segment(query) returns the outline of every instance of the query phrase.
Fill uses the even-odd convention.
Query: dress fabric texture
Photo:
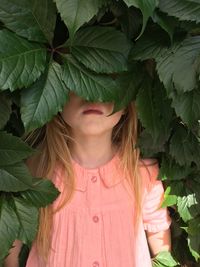
[[[26,267],[142,267],[152,267],[145,231],[158,232],[169,228],[171,221],[167,209],[159,207],[163,199],[164,190],[161,181],[157,180],[158,172],[158,164],[150,164],[150,160],[144,160],[144,164],[140,164],[140,171],[142,179],[143,188],[142,201],[142,217],[139,222],[137,234],[134,230],[134,198],[129,183],[122,171],[120,158],[117,153],[112,159],[103,166],[93,169],[86,169],[73,160],[72,162],[75,173],[75,194],[69,203],[55,213],[53,223],[51,249],[47,263],[44,263],[38,254],[34,242],[27,261]],[[62,181],[63,173],[62,168],[57,167],[54,172],[54,183],[61,193],[53,204],[55,209],[59,206],[64,196],[64,186]]]

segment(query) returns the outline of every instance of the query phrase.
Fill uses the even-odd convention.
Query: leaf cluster
[[[169,254],[161,254],[155,260],[155,266],[176,266],[177,262],[183,264],[199,262],[200,256],[200,237],[199,233],[200,203],[200,146],[199,142],[200,124],[200,2],[196,0],[86,0],[28,0],[0,0],[0,242],[3,246],[0,252],[0,262],[7,255],[14,239],[19,238],[29,246],[36,235],[38,219],[38,208],[47,205],[59,194],[48,180],[32,177],[23,161],[35,151],[21,140],[23,135],[42,127],[61,111],[69,98],[69,92],[72,91],[88,101],[115,102],[114,112],[128,105],[131,101],[135,101],[140,125],[138,145],[143,157],[156,157],[160,164],[160,177],[166,185],[165,199],[162,206],[169,206],[173,220],[173,253],[178,261],[171,259]],[[185,240],[184,257],[179,244],[180,240]]]

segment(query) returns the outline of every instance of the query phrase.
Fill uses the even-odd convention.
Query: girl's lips
[[[103,113],[102,108],[103,108],[101,104],[97,103],[99,104],[93,103],[89,103],[91,104],[87,104],[84,108],[83,113],[85,115],[89,114],[93,114],[102,115]]]
[[[90,109],[83,111],[84,116],[85,115],[90,114],[94,114],[101,115],[104,113],[102,111],[93,109]]]

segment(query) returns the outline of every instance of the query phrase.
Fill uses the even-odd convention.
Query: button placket
[[[92,256],[91,254],[90,263],[90,267],[100,267],[100,262],[98,261],[101,257],[101,250],[102,252],[101,245],[102,247],[101,240],[101,233],[102,229],[101,222],[100,217],[101,219],[101,215],[99,212],[99,206],[101,202],[100,194],[101,190],[100,175],[98,171],[90,171],[88,174],[89,183],[88,192],[88,200],[90,204],[90,220],[91,224],[90,229],[90,234],[92,231],[90,243],[96,243],[95,247],[95,252]]]

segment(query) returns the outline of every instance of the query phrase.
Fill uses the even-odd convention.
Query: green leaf
[[[183,222],[187,222],[193,218],[194,218],[199,215],[200,215],[200,198],[199,193],[200,187],[200,183],[195,182],[193,179],[193,176],[195,179],[195,175],[196,174],[192,173],[191,174],[185,181],[183,181],[181,186],[177,186],[181,188],[180,189],[178,193],[174,188],[175,185],[173,185],[173,193],[177,195],[178,196],[177,200],[177,204],[178,210],[180,217],[185,221]]]
[[[190,213],[190,208],[197,204],[196,196],[195,193],[189,193],[188,195],[180,197],[178,195],[177,199],[177,203],[178,211],[182,219],[186,222],[193,218],[192,213],[191,211]]]
[[[92,72],[89,71],[79,64],[72,56],[68,55],[63,56],[64,62],[62,79],[68,88],[76,93],[81,97],[89,101],[93,101],[100,102],[104,101],[107,102],[111,102],[116,100],[116,91],[119,90],[117,83],[111,78],[107,76],[103,75],[96,75]]]
[[[138,111],[138,115],[143,125],[153,138],[155,143],[158,142],[158,139],[161,138],[163,143],[168,139],[170,132],[170,125],[172,118],[172,110],[170,106],[170,101],[167,99],[161,83],[153,84],[150,80],[146,78],[137,96],[136,102],[136,106]]]
[[[124,34],[118,31],[111,27],[106,27],[94,26],[92,27],[84,28],[78,31],[73,40],[71,48],[72,55],[78,60],[82,63],[88,68],[98,73],[109,73],[127,71],[127,59],[130,48],[130,43]]]
[[[142,29],[140,35],[136,38],[138,38],[142,35],[144,31],[148,20],[150,16],[152,16],[154,11],[157,6],[159,1],[157,0],[123,0],[127,5],[128,7],[133,6],[140,9],[143,15],[143,24]]]
[[[159,138],[159,140],[157,140],[157,143],[155,140],[149,132],[145,129],[140,133],[138,140],[138,142],[136,146],[139,146],[143,158],[155,158],[157,153],[166,151],[165,150],[164,147],[164,144],[162,138]]]
[[[166,31],[170,37],[171,42],[172,44],[174,32],[177,25],[177,19],[173,18],[175,17],[170,17],[156,9],[153,14],[152,17],[153,21],[158,24],[160,25],[160,27]]]
[[[197,218],[190,220],[188,226],[188,231],[187,229],[188,235],[188,245],[191,253],[197,262],[200,258],[200,217],[197,217]]]
[[[153,94],[151,88],[151,84],[146,82],[146,86],[143,86],[143,89],[139,91],[136,101],[136,106],[138,111],[138,115],[144,127],[146,127],[151,134],[156,140],[158,137],[160,128],[160,124],[155,111],[155,107],[153,101]]]
[[[160,55],[161,58],[168,50],[169,43],[169,39],[167,35],[162,32],[164,31],[152,29],[151,31],[148,31],[143,34],[140,39],[136,41],[132,48],[129,56],[130,60],[144,60],[153,58],[157,59]]]
[[[177,202],[177,196],[175,195],[170,195],[171,189],[171,188],[169,185],[165,191],[164,195],[164,199],[161,206],[163,208],[175,205]]]
[[[197,82],[197,62],[200,52],[200,36],[190,37],[185,39],[182,43],[178,44],[178,43],[171,47],[166,53],[167,54],[161,56],[156,59],[157,63],[156,69],[157,69],[160,79],[168,90],[174,86],[180,92],[184,92],[193,90],[196,86]]]
[[[2,168],[0,168],[0,191],[11,192],[23,191],[28,189],[31,187],[32,183],[32,176],[29,174],[28,169],[27,169],[25,164],[21,162],[22,163],[16,163],[13,165],[2,166],[4,167]]]
[[[11,109],[11,105],[12,103],[10,99],[9,98],[2,94],[0,94],[0,129],[2,129],[4,127],[8,120],[10,116],[12,110]]]
[[[193,235],[199,235],[200,233],[200,217],[197,217],[197,218],[190,220],[188,223],[187,233],[192,236]]]
[[[38,210],[37,208],[27,204],[26,202],[19,198],[13,196],[12,201],[13,208],[15,212],[20,226],[20,230],[18,235],[18,239],[20,239],[24,243],[28,245],[30,245],[32,241],[33,241],[35,237],[37,232],[38,220]]]
[[[172,195],[181,196],[185,196],[186,194],[185,185],[185,181],[179,180],[175,180],[177,181],[170,181],[170,184],[169,182],[171,189],[170,194]]]
[[[159,173],[159,177],[163,180],[171,180],[169,181],[181,180],[185,179],[192,171],[192,168],[191,168],[187,166],[181,166],[173,159],[169,157],[163,157],[162,160],[160,169]]]
[[[161,82],[163,82],[164,85],[170,98],[171,94],[174,90],[173,76],[175,63],[174,60],[176,52],[178,49],[180,45],[179,43],[176,43],[169,49],[162,50],[162,52],[156,59],[156,64],[157,62],[156,69],[158,74]]]
[[[199,59],[200,55],[200,36],[193,36],[195,37],[190,37],[185,39],[182,43],[176,54],[174,55],[173,66],[173,74],[172,78],[176,89],[181,92],[191,91],[192,90],[196,87],[197,79],[197,59]],[[160,59],[159,62],[161,64],[162,59]],[[159,66],[158,69],[159,71]]]
[[[178,263],[172,256],[170,252],[166,251],[161,251],[154,259],[155,263],[157,263],[157,266],[162,267],[162,266],[165,267],[173,267],[178,265]]]
[[[17,218],[17,217],[10,204],[8,200],[2,195],[1,194],[0,203],[0,242],[1,246],[0,253],[0,260],[2,260],[8,253],[8,251],[11,247],[14,241],[17,237],[17,235],[19,228],[19,224]]]
[[[41,74],[44,70],[45,66],[46,54],[46,49],[40,45],[35,43],[31,43],[19,37],[13,33],[3,29],[0,33],[0,70],[1,74],[0,79],[0,89],[8,89],[8,88],[12,91],[18,88],[26,87],[33,83]]]
[[[200,116],[200,91],[198,90],[192,90],[194,91],[183,93],[185,94],[174,94],[173,99],[172,105],[175,109],[177,115],[180,116],[183,121],[184,122],[189,126],[191,127],[199,120]]]
[[[143,80],[144,76],[145,75],[141,75],[141,69],[138,64],[134,66],[130,72],[127,72],[120,75],[116,80],[116,81],[119,85],[119,98],[118,96],[119,101],[114,103],[114,108],[113,113],[120,110],[121,109],[127,107],[130,102],[136,99],[136,96],[138,92],[140,86]]]
[[[59,191],[58,191],[50,180],[44,179],[35,178],[31,189],[21,192],[21,197],[25,200],[31,205],[38,207],[43,207],[49,204],[59,195]]]
[[[159,7],[162,11],[167,13],[168,15],[177,17],[180,20],[196,21],[197,23],[200,22],[200,7],[199,2],[184,0],[160,0],[159,3]]]
[[[156,69],[158,73],[160,79],[163,83],[168,92],[168,96],[173,91],[174,87],[180,92],[184,92],[191,91],[197,87],[197,80],[199,71],[198,67],[199,63],[200,47],[200,37],[198,36],[189,37],[182,41],[175,41],[173,45],[169,48],[164,43],[162,42],[166,42],[166,38],[159,37],[158,32],[152,31],[152,37],[147,34],[133,46],[130,56],[130,60],[143,60],[151,58],[155,59],[157,64]],[[160,38],[160,40],[157,39]]]
[[[128,38],[133,40],[137,37],[139,32],[140,32],[143,21],[143,18],[141,12],[138,11],[138,9],[132,8],[127,8],[127,6],[121,1],[115,1],[111,7],[111,11],[115,17],[116,17],[120,24],[121,30],[125,33]]]
[[[65,23],[68,28],[71,40],[72,39],[73,39],[75,33],[84,23],[89,22],[89,20],[93,18],[97,13],[99,9],[103,4],[106,1],[100,0],[86,0],[88,1],[82,0],[72,0],[74,1],[68,0],[53,0],[56,2],[57,8],[60,13],[62,19]]]
[[[54,115],[61,111],[68,98],[68,90],[64,84],[61,79],[61,74],[62,70],[60,65],[58,63],[51,61],[47,67],[45,73],[30,87],[21,91],[21,108],[22,120],[25,128],[27,132],[39,127],[43,126],[46,122],[50,121]]]
[[[5,166],[19,162],[24,159],[25,159],[32,154],[33,154],[34,150],[32,149],[19,138],[11,135],[4,132],[0,132],[0,166]]]
[[[41,1],[39,0],[28,0],[30,1],[22,0],[11,0],[7,1],[5,0],[1,0],[0,7],[0,20],[4,23],[6,27],[17,33],[17,34],[30,40],[40,42],[44,42],[49,41],[50,44],[53,38],[53,34],[56,20],[56,8],[51,0],[45,0]]]
[[[192,162],[194,162],[198,165],[199,165],[200,159],[200,145],[196,137],[182,125],[178,125],[173,135],[172,136],[170,143],[170,153],[175,160],[180,165],[190,166]]]

